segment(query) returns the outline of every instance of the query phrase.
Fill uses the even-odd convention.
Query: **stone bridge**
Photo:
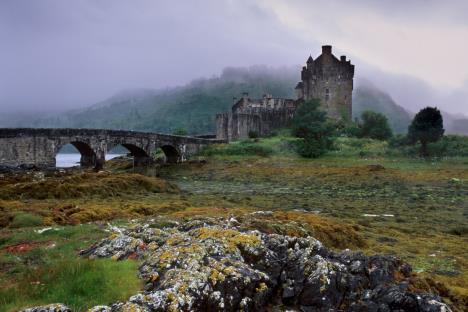
[[[201,138],[152,133],[116,130],[88,129],[45,129],[23,128],[2,128],[0,132],[0,165],[12,166],[27,165],[34,165],[38,167],[53,167],[56,163],[55,157],[61,148],[67,144],[72,144],[81,154],[81,165],[100,167],[104,164],[106,154],[115,147],[121,145],[127,149],[134,158],[135,165],[141,165],[150,163],[159,147],[164,153],[166,162],[176,163],[185,161],[204,146],[223,141]]]

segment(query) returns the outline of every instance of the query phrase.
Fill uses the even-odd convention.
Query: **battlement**
[[[301,73],[301,81],[295,86],[296,99],[275,98],[270,94],[264,94],[261,99],[250,99],[249,94],[244,92],[241,98],[233,98],[233,104],[231,112],[217,115],[217,138],[229,141],[248,137],[249,132],[255,132],[261,136],[269,134],[272,130],[288,126],[294,116],[297,106],[305,100],[314,99],[319,99],[323,110],[332,118],[350,120],[352,111],[352,97],[354,70],[354,65],[343,55],[339,59],[332,54],[332,46],[325,44],[322,48],[322,54],[315,59],[310,55],[306,61],[306,66],[303,66]]]
[[[286,108],[295,108],[295,102],[293,99],[275,98],[270,94],[264,94],[261,99],[249,99],[248,93],[244,93],[242,98],[235,102],[232,108],[232,113],[242,113],[248,111],[266,109],[272,110]]]
[[[330,45],[326,45],[322,46],[322,54],[330,54],[331,56],[332,52],[332,46]]]
[[[325,44],[322,48],[322,54],[314,60],[311,55],[307,60],[306,65],[302,68],[301,75],[301,81],[295,88],[298,100],[306,100],[314,98],[319,99],[324,110],[326,110],[329,116],[338,119],[347,119],[351,118],[352,106],[352,96],[354,72],[354,67],[344,54],[339,59],[332,54],[332,46]]]

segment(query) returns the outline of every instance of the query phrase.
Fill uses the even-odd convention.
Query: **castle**
[[[301,72],[301,80],[296,87],[296,99],[290,99],[274,98],[270,95],[264,95],[262,99],[250,99],[246,92],[233,106],[231,112],[216,115],[216,138],[230,141],[248,137],[250,132],[262,136],[268,135],[275,129],[287,127],[293,117],[297,107],[304,101],[311,99],[319,99],[323,110],[332,118],[350,120],[352,113],[352,97],[354,70],[354,65],[342,55],[339,59],[332,55],[332,46],[326,45],[322,47],[322,54],[315,59],[310,56]]]

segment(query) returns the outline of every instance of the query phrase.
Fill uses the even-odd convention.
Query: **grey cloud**
[[[274,66],[301,64],[309,53],[318,54],[320,50],[320,43],[313,39],[305,39],[281,23],[267,2],[243,0],[236,1],[230,0],[157,1],[143,0],[66,1],[54,0],[5,0],[0,2],[0,111],[28,111],[60,110],[81,107],[100,101],[121,90],[136,88],[161,88],[183,84],[199,77],[219,74],[224,67],[263,64]],[[355,8],[368,8],[408,19],[419,9],[432,14],[441,7],[440,1],[418,1],[409,3],[401,1],[352,1]],[[385,81],[387,73],[371,70],[365,71],[366,62],[356,58],[357,74],[366,74],[372,79],[380,79],[384,89],[391,89],[403,103],[412,103],[417,94],[398,92],[399,88]],[[461,20],[463,2],[459,1],[454,9],[446,8],[454,19]],[[328,27],[336,27],[338,22],[323,15]],[[344,2],[333,2],[333,8],[343,6],[344,11],[350,6]],[[453,98],[459,98],[466,90],[454,91]],[[314,9],[319,10],[323,7],[325,2],[318,1]],[[301,5],[301,1],[293,1],[290,5]],[[337,51],[350,55],[349,51]]]

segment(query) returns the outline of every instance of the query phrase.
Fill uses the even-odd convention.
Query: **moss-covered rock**
[[[256,230],[242,230],[243,220],[206,217],[185,222],[175,226],[159,229],[148,223],[136,223],[124,229],[113,228],[114,234],[82,253],[84,257],[108,257],[116,259],[137,258],[142,261],[139,270],[140,277],[147,284],[144,291],[131,297],[126,303],[119,302],[107,307],[96,307],[93,311],[263,311],[273,308],[300,308],[305,311],[351,310],[355,311],[379,309],[410,311],[451,311],[439,296],[422,293],[411,281],[411,267],[399,259],[391,256],[367,256],[347,250],[340,252],[333,252],[324,247],[321,242],[312,237],[297,237],[285,235],[263,233]]]

